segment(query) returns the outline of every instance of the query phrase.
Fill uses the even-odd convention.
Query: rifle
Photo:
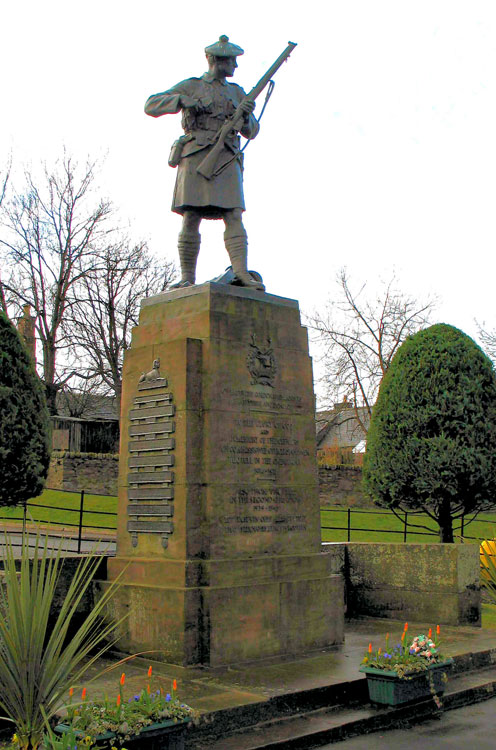
[[[233,117],[227,120],[217,133],[214,146],[198,166],[196,171],[207,179],[211,179],[214,174],[217,161],[224,147],[225,140],[230,133],[234,130],[239,131],[243,123],[243,114],[237,114],[238,109]],[[288,42],[288,46],[248,94],[244,97],[243,101],[254,101],[264,89],[270,81],[272,77],[287,59],[295,47],[297,43]]]

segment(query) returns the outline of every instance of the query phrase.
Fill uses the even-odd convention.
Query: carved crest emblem
[[[247,366],[252,378],[251,385],[261,385],[274,387],[274,379],[277,372],[277,368],[270,337],[267,338],[265,347],[259,346],[256,341],[256,335],[252,334],[251,350],[247,358]]]

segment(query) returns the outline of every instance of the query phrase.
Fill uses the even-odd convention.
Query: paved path
[[[493,750],[496,746],[496,697],[478,704],[470,705],[456,710],[444,712],[439,719],[433,719],[418,725],[379,733],[369,734],[322,746],[320,750],[392,750],[423,750],[466,750],[471,747],[480,750]]]
[[[43,540],[48,539],[48,548],[59,550],[60,546],[62,551],[73,555],[78,549],[78,538],[62,532],[45,531],[41,530],[40,534]],[[88,535],[86,533],[81,542],[81,553],[97,552],[99,554],[114,555],[116,546],[115,540],[111,539],[103,539],[99,540],[97,534]],[[2,529],[0,532],[0,554],[7,534],[13,546],[15,556],[20,556],[20,547],[22,539],[22,533],[14,531],[6,531]],[[34,535],[31,535],[30,544],[34,547]]]

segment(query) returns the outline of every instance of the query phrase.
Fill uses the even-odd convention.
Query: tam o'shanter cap
[[[225,35],[220,35],[219,41],[205,48],[205,53],[218,57],[236,57],[244,54],[244,50],[240,47],[229,42],[229,37]]]

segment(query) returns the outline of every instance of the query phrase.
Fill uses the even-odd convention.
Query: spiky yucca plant
[[[496,542],[493,540],[486,540],[481,543],[480,550],[481,582],[481,586],[484,588],[495,605],[496,603]]]
[[[44,714],[49,720],[63,703],[63,696],[72,684],[79,682],[87,670],[113,643],[113,635],[120,622],[103,623],[102,616],[108,602],[115,592],[117,583],[112,584],[94,605],[91,611],[69,640],[69,629],[79,604],[93,581],[100,559],[94,555],[82,558],[72,579],[55,622],[50,619],[63,562],[60,549],[53,554],[37,535],[34,548],[29,548],[29,535],[23,534],[20,560],[17,567],[11,542],[7,540],[3,549],[4,574],[0,579],[0,712],[16,725],[17,745],[24,750],[36,750],[42,743],[45,724]]]

